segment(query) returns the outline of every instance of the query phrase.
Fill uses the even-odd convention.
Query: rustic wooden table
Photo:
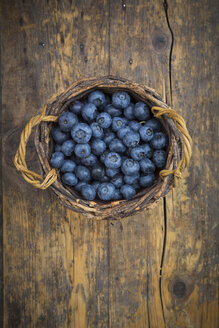
[[[83,328],[88,327],[179,328],[217,328],[217,276],[218,244],[217,207],[218,203],[217,180],[218,157],[216,115],[218,92],[216,38],[218,5],[216,0],[191,1],[183,0],[162,1],[130,0],[123,1],[109,0],[46,0],[1,0],[2,26],[2,128],[3,140],[2,183],[3,219],[2,228],[3,244],[1,273],[2,299],[1,318],[4,327],[62,327]],[[40,191],[27,184],[13,166],[13,157],[19,141],[19,135],[27,120],[37,113],[48,100],[78,78],[108,74],[119,75],[150,86],[162,94],[165,80],[167,101],[186,119],[194,144],[191,164],[179,186],[174,190],[153,210],[119,221],[94,222],[76,214],[61,206],[50,190]],[[35,170],[40,170],[32,138],[28,147],[28,165]]]

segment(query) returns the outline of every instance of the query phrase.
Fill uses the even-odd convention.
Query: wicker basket
[[[18,170],[21,171],[26,181],[39,188],[45,189],[49,186],[58,197],[62,204],[88,218],[101,219],[118,219],[132,215],[145,209],[153,208],[161,198],[165,196],[174,185],[176,179],[181,177],[182,170],[188,165],[191,154],[191,139],[186,128],[184,120],[172,109],[171,109],[154,90],[143,85],[138,84],[119,77],[105,76],[106,77],[84,79],[76,82],[54,100],[44,107],[43,113],[31,119],[22,133],[20,146],[15,156],[14,163]],[[135,196],[131,201],[123,200],[108,202],[104,202],[99,200],[91,201],[86,201],[74,190],[62,184],[60,177],[59,171],[51,168],[49,161],[53,148],[53,142],[50,137],[50,133],[53,123],[62,112],[68,109],[69,104],[74,100],[86,97],[88,93],[95,89],[99,89],[109,94],[121,89],[127,91],[132,96],[135,101],[142,101],[148,104],[152,109],[153,113],[160,121],[169,138],[168,155],[165,169],[161,171],[153,186],[140,191]],[[45,178],[43,182],[41,176],[29,170],[25,162],[26,146],[29,137],[34,126],[37,126],[35,140],[35,144],[42,167]]]

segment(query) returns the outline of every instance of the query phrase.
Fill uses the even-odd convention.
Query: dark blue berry
[[[156,119],[154,118],[149,120],[144,124],[147,126],[152,128],[154,132],[158,132],[161,128],[161,123]]]
[[[61,172],[73,172],[76,166],[76,164],[71,160],[65,160],[61,168]]]
[[[92,185],[97,192],[98,186],[99,188],[100,182],[99,181],[94,181],[92,184]]]
[[[116,108],[123,109],[127,107],[129,105],[130,101],[130,97],[126,92],[122,91],[117,91],[119,92],[115,92],[112,96],[112,103]]]
[[[103,154],[106,149],[106,146],[105,142],[100,139],[94,139],[91,143],[91,147],[92,151],[95,155],[99,155]]]
[[[127,184],[132,184],[130,185],[134,184],[137,184],[139,180],[140,175],[139,174],[138,172],[136,175],[125,175],[124,178],[124,182]]]
[[[91,92],[88,97],[88,101],[89,103],[93,103],[96,107],[99,107],[105,103],[106,99],[104,93],[99,90],[98,90]]]
[[[155,171],[155,166],[153,162],[149,159],[147,158],[142,159],[139,163],[140,165],[140,167],[142,172],[147,173],[147,174]]]
[[[82,111],[81,113],[84,120],[89,122],[95,119],[97,115],[97,107],[92,103],[88,103],[86,104],[82,107]]]
[[[112,104],[108,104],[105,108],[104,110],[112,117],[120,116],[122,113],[123,112],[119,109],[115,108]]]
[[[60,152],[61,150],[61,146],[62,148],[61,144],[56,144],[55,147],[55,152]]]
[[[100,162],[105,163],[106,156],[109,152],[109,150],[107,150],[102,154],[100,156]]]
[[[106,175],[111,178],[112,178],[117,174],[119,173],[120,169],[118,168],[113,168],[115,169],[110,168],[106,168]]]
[[[63,112],[59,117],[58,121],[60,129],[64,132],[70,132],[73,126],[78,123],[78,119],[76,115],[74,113],[68,112]]]
[[[111,183],[112,183],[114,184],[116,188],[120,188],[123,184],[123,176],[122,174],[118,174],[111,179]]]
[[[135,105],[134,112],[135,117],[139,120],[141,121],[146,120],[148,120],[150,117],[150,110],[146,103],[141,102],[137,102]]]
[[[131,103],[124,109],[124,116],[129,120],[133,120],[135,118],[134,113],[134,105],[135,104]]]
[[[96,138],[102,138],[104,134],[102,127],[97,123],[95,122],[93,122],[90,126],[92,130],[92,135]]]
[[[115,189],[113,197],[113,200],[118,200],[122,199],[122,194],[121,194],[119,189]]]
[[[52,131],[52,136],[55,142],[59,144],[61,144],[65,141],[69,139],[69,134],[67,133],[62,132],[59,127],[54,127]]]
[[[112,183],[104,182],[106,183],[101,183],[98,188],[97,192],[100,199],[103,200],[112,200],[113,198],[113,196],[115,191],[115,187]]]
[[[161,168],[163,168],[165,166],[167,154],[166,151],[162,150],[155,150],[153,154],[153,161],[156,167]]]
[[[155,180],[155,177],[153,173],[149,173],[149,174],[142,176],[141,175],[139,182],[140,180],[140,186],[143,187],[149,187],[153,185]]]
[[[105,166],[109,168],[118,168],[120,167],[122,162],[121,157],[118,153],[114,152],[111,152],[106,155],[105,164]]]
[[[154,136],[153,131],[153,129],[152,128],[145,125],[141,127],[139,131],[141,138],[143,141],[148,142],[151,140],[152,140],[153,136]]]
[[[139,146],[135,146],[137,147],[132,148],[130,154],[133,159],[139,161],[143,158],[144,158],[146,154],[145,151],[145,147],[141,145]]]
[[[131,187],[133,186],[127,184],[123,185],[120,189],[120,191],[123,196],[126,200],[130,200],[131,199],[135,196],[136,192],[135,188]]]
[[[126,151],[126,147],[125,146],[122,142],[122,141],[116,138],[114,140],[113,139],[109,145],[109,148],[111,152],[125,153],[124,152]]]
[[[138,132],[131,131],[131,132],[126,133],[123,139],[123,143],[128,147],[135,147],[139,144],[140,140],[140,136]]]
[[[103,137],[103,141],[107,144],[105,145],[109,145],[111,141],[115,138],[116,138],[116,136],[114,132],[109,132],[105,133],[105,135]]]
[[[91,175],[93,180],[101,181],[105,175],[105,169],[103,165],[97,164],[99,165],[95,165],[91,170]]]
[[[93,154],[91,153],[88,157],[82,158],[81,159],[81,164],[86,165],[84,166],[93,167],[96,163],[97,165],[98,161],[97,157]]]
[[[117,131],[125,126],[127,122],[125,118],[119,117],[114,117],[112,121],[112,127],[113,131],[117,132]]]
[[[89,144],[76,144],[74,151],[76,156],[80,158],[85,158],[89,156],[91,152],[91,148]]]
[[[126,133],[131,132],[131,128],[128,126],[126,126],[122,128],[117,131],[117,134],[118,138],[123,139]]]
[[[78,180],[74,173],[71,173],[67,172],[69,173],[64,173],[62,176],[62,181],[63,183],[68,185],[71,186],[75,186],[78,182]]]
[[[75,146],[75,142],[72,140],[66,140],[62,145],[61,150],[65,156],[71,156],[73,154]]]
[[[77,165],[79,166],[76,166],[75,170],[75,174],[81,181],[88,182],[91,180],[91,175],[90,170],[86,167],[82,165]]]
[[[166,146],[167,144],[167,136],[162,132],[156,132],[154,135],[153,139],[151,140],[150,145],[155,149],[160,149]]]
[[[110,127],[111,123],[112,123],[112,119],[110,115],[108,113],[104,112],[101,113],[97,116],[96,121],[99,125],[100,126],[105,129]]]
[[[95,199],[96,195],[96,191],[94,187],[91,185],[87,185],[89,184],[82,186],[81,191],[81,195],[82,193],[83,198],[90,201]]]
[[[64,154],[61,152],[54,152],[51,157],[50,161],[50,165],[51,163],[52,167],[57,168],[61,168],[62,164],[63,166],[64,160]]]
[[[87,185],[87,183],[83,181],[78,182],[75,186],[74,189],[79,192],[81,191],[82,186]]]
[[[72,138],[78,143],[87,143],[91,138],[92,134],[92,130],[87,124],[83,123],[79,123],[72,128],[71,133]]]
[[[109,95],[105,94],[105,101],[100,107],[99,105],[100,110],[104,110],[105,107],[109,104],[110,104],[111,99],[110,99]]]
[[[77,115],[79,115],[81,112],[82,108],[84,105],[83,103],[77,100],[75,101],[74,102],[70,104],[69,109],[69,110]]]
[[[138,162],[133,160],[129,158],[125,160],[122,165],[122,172],[126,175],[134,175],[138,174],[140,167],[139,163]]]
[[[144,147],[145,155],[146,157],[151,158],[153,154],[153,150],[152,149],[148,143],[146,143],[142,145]]]
[[[134,120],[129,122],[129,126],[133,131],[138,132],[142,125],[138,122]]]

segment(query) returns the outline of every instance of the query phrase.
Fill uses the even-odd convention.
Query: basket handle
[[[21,134],[19,146],[14,158],[14,164],[18,171],[22,173],[23,177],[27,182],[40,189],[45,189],[49,187],[57,178],[57,174],[55,169],[53,169],[48,173],[44,179],[38,174],[28,169],[27,166],[25,156],[26,158],[26,147],[33,128],[41,122],[53,122],[57,121],[58,117],[56,116],[46,116],[45,114],[47,106],[45,105],[43,108],[42,113],[36,116],[32,117],[26,125]]]
[[[173,170],[164,170],[160,171],[159,175],[163,178],[171,174],[175,175],[174,176],[174,185],[175,187],[177,183],[177,179],[182,178],[182,172],[189,164],[192,153],[192,140],[187,129],[185,121],[176,111],[170,108],[164,108],[156,106],[152,106],[151,110],[154,116],[158,118],[165,114],[167,114],[169,117],[173,119],[178,129],[181,133],[184,143],[184,147],[183,149],[184,155],[178,164],[177,168]]]

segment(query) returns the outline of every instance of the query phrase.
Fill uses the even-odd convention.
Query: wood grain
[[[218,260],[217,197],[216,180],[218,173],[216,164],[218,159],[216,115],[217,85],[215,48],[216,40],[215,32],[217,7],[214,0],[204,0],[203,4],[180,0],[170,1],[168,9],[166,1],[127,0],[122,2],[113,0],[88,1],[70,0],[15,1],[3,0],[1,4],[2,28],[2,116],[3,154],[2,168],[3,198],[3,280],[4,289],[3,327],[69,327],[73,328],[100,327],[196,328],[217,327],[217,305],[216,272]],[[119,221],[92,221],[65,209],[49,190],[40,191],[27,184],[15,170],[12,159],[18,144],[20,132],[26,121],[56,94],[61,92],[72,82],[82,77],[107,74],[116,74],[150,86],[162,94],[164,81],[168,101],[185,117],[194,140],[192,163],[179,187],[153,210]],[[28,146],[28,165],[35,171],[40,170],[32,138]]]

